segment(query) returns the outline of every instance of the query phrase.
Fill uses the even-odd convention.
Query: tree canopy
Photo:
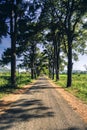
[[[40,71],[46,69],[50,70],[49,71],[49,75],[53,80],[56,73],[56,80],[59,80],[59,72],[63,69],[66,64],[67,66],[67,87],[71,86],[72,82],[72,78],[73,60],[78,60],[78,53],[86,53],[86,33],[87,35],[86,27],[86,23],[84,19],[86,19],[87,13],[87,4],[86,0],[61,0],[63,1],[57,0],[34,0],[30,1],[18,0],[1,0],[0,3],[0,40],[4,36],[10,35],[11,41],[11,48],[6,49],[3,54],[2,57],[2,63],[8,64],[7,63],[11,62],[11,82],[15,87],[16,81],[16,59],[23,57],[22,58],[22,64],[25,66],[29,67],[31,70],[31,76],[32,78],[36,77],[36,72],[38,76],[40,72]],[[43,53],[39,51],[38,45],[44,46]]]

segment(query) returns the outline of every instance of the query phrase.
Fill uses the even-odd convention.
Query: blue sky
[[[0,44],[0,57],[1,55],[4,50],[5,49],[11,46],[10,42],[10,38],[8,37],[9,38],[4,38],[0,41],[2,41]]]
[[[86,64],[87,66],[87,55],[79,55],[79,61],[75,62],[74,60],[73,69],[74,70],[85,70],[84,64],[85,65]],[[4,38],[2,39],[2,43],[0,45],[0,58],[1,56],[1,55],[4,50],[5,48],[6,50],[6,48],[11,46],[10,42],[10,38],[8,37],[9,38]]]

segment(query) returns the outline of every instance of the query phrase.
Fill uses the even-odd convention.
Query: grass
[[[3,96],[11,93],[18,89],[22,88],[23,86],[28,84],[32,81],[29,75],[29,73],[21,73],[18,75],[17,73],[16,83],[17,81],[17,88],[13,88],[10,83],[10,74],[8,73],[0,73],[0,98],[4,97]]]
[[[83,74],[77,75],[79,74],[73,74],[72,79],[72,86],[68,88],[66,88],[67,75],[66,77],[66,75],[62,75],[61,73],[60,78],[60,80],[56,82],[55,83],[61,86],[74,95],[83,101],[87,104],[87,74]]]
[[[73,74],[72,79],[72,87],[68,88],[66,88],[66,86],[67,76],[62,74],[60,76],[60,80],[56,82],[55,83],[61,86],[66,90],[73,94],[77,97],[82,100],[86,103],[87,103],[87,74],[83,74],[77,75],[79,74]],[[17,85],[18,87],[16,89],[11,87],[10,82],[10,74],[8,73],[0,73],[0,98],[1,98],[5,95],[13,92],[17,89],[19,89],[25,85],[29,84],[31,81],[31,77],[30,79],[29,73],[21,73],[18,75],[17,73],[17,80],[16,78]]]
[[[18,75],[17,76],[17,85],[21,87],[21,86],[29,84],[31,82],[31,78],[29,74],[30,73],[22,73]]]

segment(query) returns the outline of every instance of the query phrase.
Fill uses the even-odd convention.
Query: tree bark
[[[35,69],[31,68],[31,79],[34,79],[34,70]]]
[[[14,9],[14,1],[12,1],[12,8],[11,12],[10,25],[11,41],[11,83],[14,88],[16,85],[16,32],[17,26],[16,21],[17,17],[16,14],[14,14],[15,16],[15,18],[13,17],[13,13],[16,13],[14,11],[13,7]]]
[[[31,56],[31,77],[32,79],[36,78],[36,73],[35,70],[36,72],[35,68],[36,70],[35,66],[35,62],[36,58],[35,60],[36,48],[36,44],[34,43],[32,43],[31,48],[31,53],[32,51]]]
[[[59,62],[60,50],[60,37],[58,35],[59,39],[58,43],[55,35],[55,43],[54,47],[55,51],[54,54],[55,52],[55,67],[56,77],[56,81],[60,80],[59,79]]]
[[[53,63],[52,68],[52,80],[54,80],[54,60],[53,62],[52,65]]]
[[[67,73],[67,87],[71,87],[72,83],[72,41],[70,37],[68,37],[68,60]]]
[[[51,78],[51,69],[50,58],[49,61],[49,78]]]
[[[13,40],[15,38],[12,38],[13,36],[11,38],[11,82],[12,86],[14,86],[15,88],[16,82],[16,48],[15,44]]]

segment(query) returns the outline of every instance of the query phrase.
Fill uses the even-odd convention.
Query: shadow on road
[[[15,124],[12,123],[20,122],[18,123],[23,122],[29,121],[35,119],[33,120],[40,118],[48,118],[48,117],[50,118],[54,116],[54,112],[51,111],[51,108],[48,107],[43,104],[42,100],[35,100],[35,99],[30,101],[26,99],[25,101],[25,99],[21,99],[21,100],[16,101],[18,102],[13,103],[11,109],[5,111],[5,114],[1,115],[0,118],[0,130],[6,130],[10,128]]]
[[[41,89],[43,92],[46,88],[46,90],[53,89],[62,89],[62,87],[54,87],[49,84],[50,83],[47,84],[39,82],[38,83],[34,83],[36,84],[30,88],[30,91],[33,92],[41,92]]]

